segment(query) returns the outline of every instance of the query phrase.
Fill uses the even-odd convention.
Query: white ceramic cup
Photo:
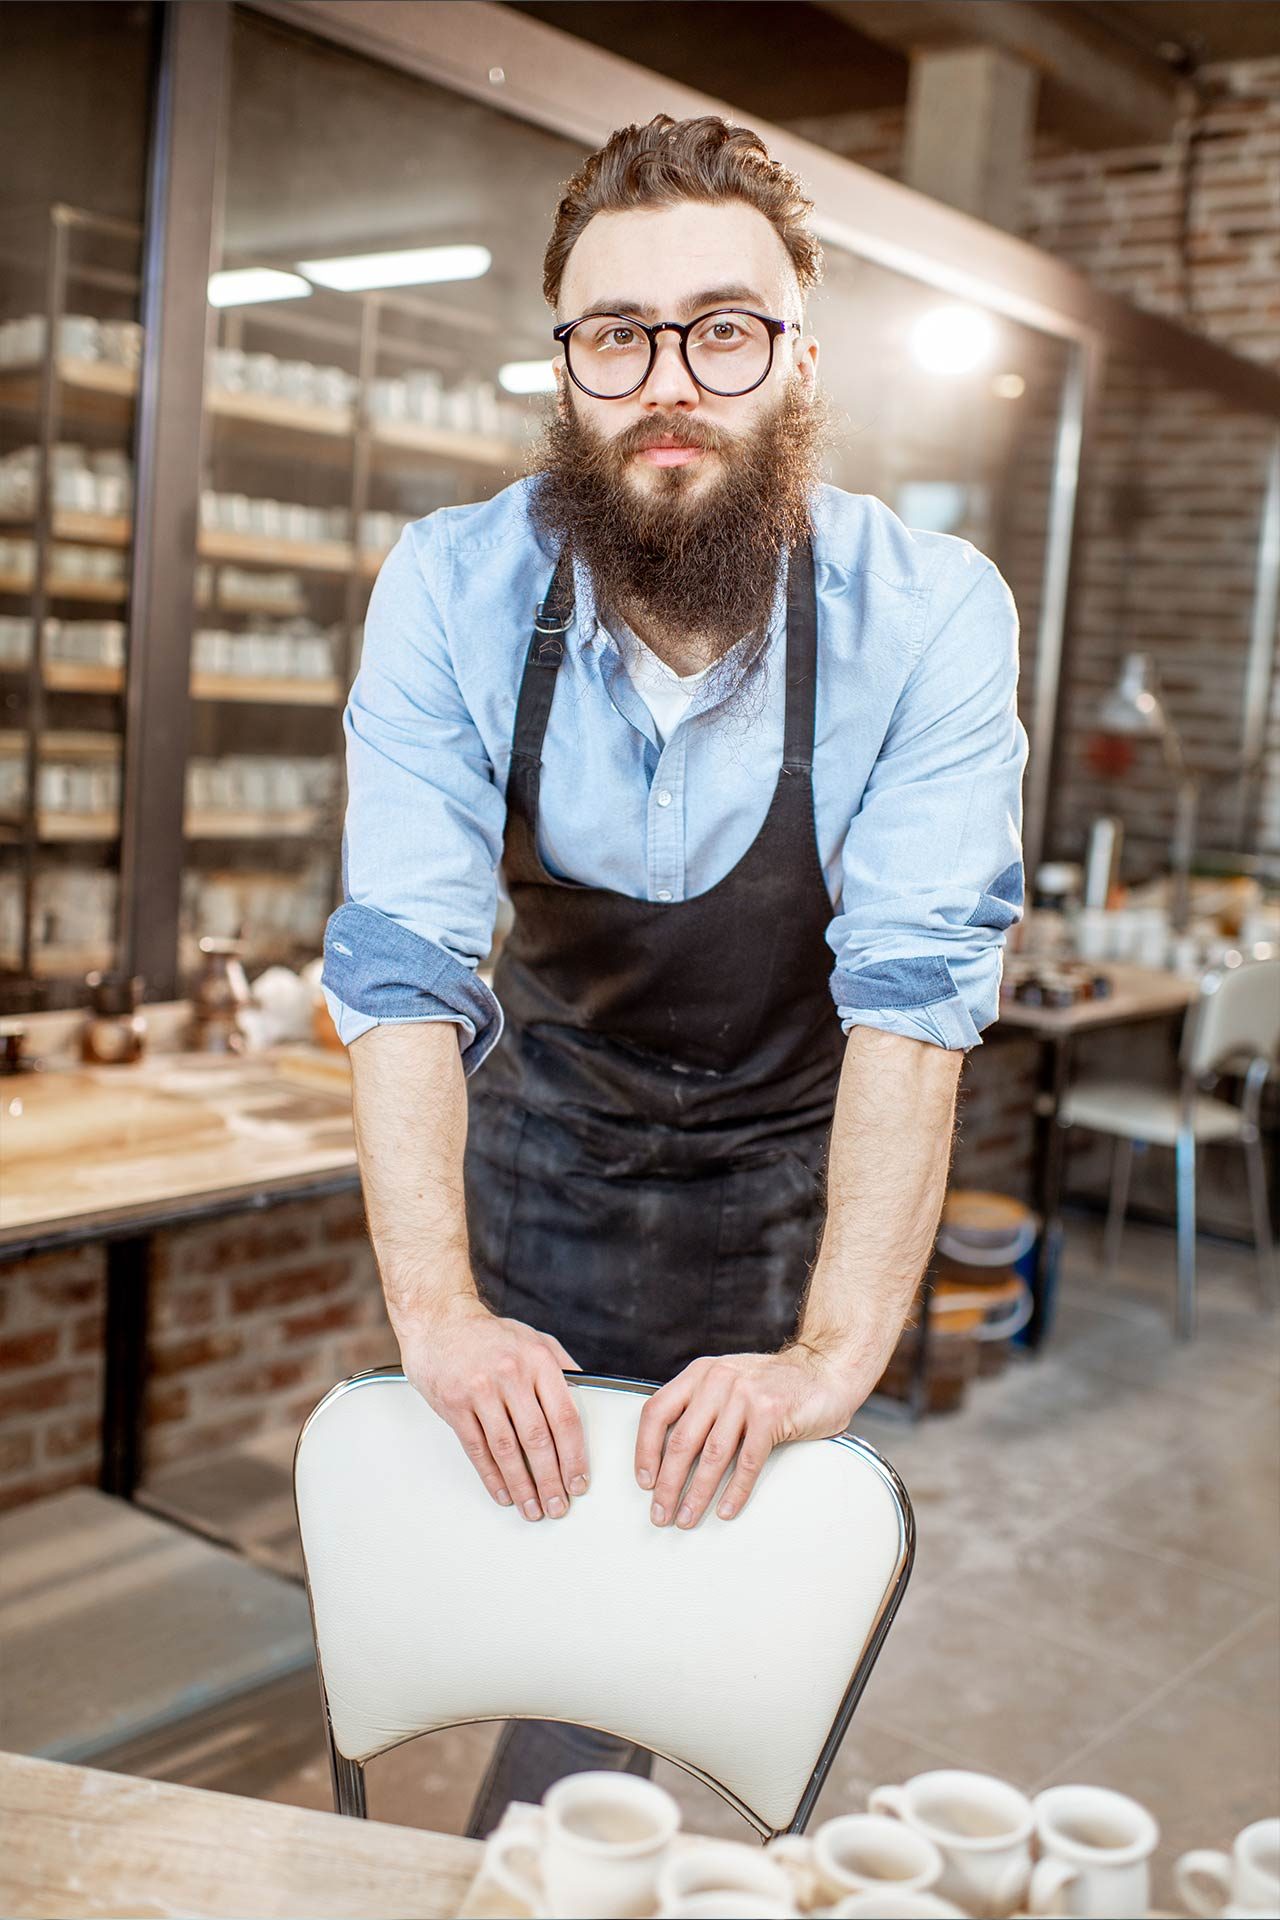
[[[798,1920],[797,1911],[792,1905],[775,1901],[759,1895],[730,1888],[692,1894],[672,1904],[665,1904],[658,1909],[658,1920]]]
[[[783,1868],[758,1848],[731,1841],[692,1846],[672,1854],[659,1873],[656,1889],[662,1915],[687,1912],[690,1902],[703,1896],[728,1896],[728,1904],[721,1898],[721,1911],[731,1914],[738,1910],[732,1903],[745,1895],[763,1903],[775,1913],[795,1914],[796,1907],[791,1883]]]
[[[888,1814],[867,1813],[842,1816],[827,1821],[809,1837],[785,1836],[770,1844],[766,1854],[796,1871],[806,1906],[883,1888],[897,1893],[918,1892],[932,1888],[942,1876],[945,1863],[937,1847],[927,1836]]]
[[[1141,1920],[1150,1907],[1150,1859],[1159,1841],[1158,1825],[1145,1807],[1124,1795],[1101,1787],[1066,1785],[1047,1789],[1033,1801],[1040,1857],[1031,1877],[1029,1904],[1032,1914],[1078,1916],[1086,1920]]]
[[[964,1910],[928,1891],[899,1891],[883,1889],[879,1891],[867,1891],[847,1898],[831,1910],[833,1920],[966,1920]]]
[[[975,1772],[945,1769],[920,1774],[902,1785],[875,1788],[868,1802],[871,1811],[893,1815],[932,1841],[945,1863],[934,1892],[967,1910],[994,1916],[1011,1915],[1025,1892],[1031,1869],[1030,1843],[1034,1822],[1032,1805],[1020,1791],[994,1776]]]
[[[1202,1916],[1216,1915],[1224,1911],[1234,1914],[1269,1916],[1280,1912],[1280,1818],[1267,1818],[1251,1824],[1237,1835],[1230,1855],[1220,1851],[1197,1850],[1184,1854],[1175,1865],[1174,1875],[1178,1898],[1194,1914]]]
[[[640,1916],[653,1912],[658,1878],[680,1823],[679,1805],[664,1789],[649,1780],[624,1773],[589,1771],[567,1776],[550,1786],[540,1807],[510,1819],[491,1835],[486,1845],[485,1868],[494,1880],[538,1915],[556,1916],[556,1920],[593,1920],[597,1915]]]

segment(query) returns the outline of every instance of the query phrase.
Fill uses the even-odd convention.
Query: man
[[[1015,711],[1017,615],[1000,573],[965,541],[907,529],[880,501],[818,484],[817,342],[804,332],[804,297],[821,267],[799,186],[746,128],[661,117],[616,133],[567,185],[547,252],[544,286],[565,358],[537,472],[487,503],[439,512],[408,527],[376,582],[350,705],[346,892],[326,935],[325,989],[352,1063],[357,1138],[371,1232],[406,1375],[456,1432],[490,1497],[535,1524],[589,1494],[585,1442],[562,1372],[577,1367],[662,1381],[640,1419],[634,1471],[657,1526],[719,1524],[741,1512],[774,1445],[842,1432],[880,1376],[905,1320],[942,1207],[962,1054],[996,1015],[1002,935],[1020,914],[1019,789],[1026,744]],[[559,1773],[587,1765],[646,1767],[647,1757],[601,1735],[530,1723],[504,1737],[470,1830],[487,1832],[511,1794],[534,1800]],[[516,915],[490,990],[475,973],[490,944],[501,860]]]

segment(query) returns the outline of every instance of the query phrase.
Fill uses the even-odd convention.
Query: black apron
[[[705,893],[667,905],[555,879],[537,853],[540,757],[571,612],[571,571],[564,555],[536,620],[517,703],[503,861],[515,917],[493,981],[506,1018],[502,1039],[471,1083],[466,1168],[467,1216],[477,1286],[494,1310],[556,1335],[583,1369],[664,1381],[701,1354],[776,1350],[792,1336],[821,1230],[826,1145],[845,1042],[828,986],[833,959],[824,937],[833,912],[817,847],[812,785],[817,629],[812,553],[806,543],[788,565],[784,755],[770,808],[755,841],[733,869]]]

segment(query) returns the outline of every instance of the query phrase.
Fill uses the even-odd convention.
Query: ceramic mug
[[[656,1886],[662,1916],[690,1912],[692,1903],[704,1897],[720,1899],[719,1911],[732,1915],[741,1910],[735,1903],[747,1897],[767,1907],[773,1913],[794,1916],[796,1910],[791,1883],[782,1867],[756,1848],[730,1841],[706,1843],[674,1854],[661,1869]]]
[[[944,1869],[943,1856],[929,1837],[887,1814],[869,1813],[837,1817],[824,1823],[811,1837],[785,1836],[770,1844],[767,1855],[798,1871],[807,1905],[882,1889],[896,1894],[929,1890],[940,1880]]]
[[[1086,1920],[1142,1920],[1150,1901],[1150,1859],[1160,1838],[1157,1824],[1145,1808],[1125,1795],[1099,1787],[1067,1785],[1047,1789],[1033,1801],[1041,1857],[1032,1873],[1029,1902],[1032,1914],[1078,1916]]]
[[[648,1779],[623,1773],[590,1771],[565,1776],[549,1788],[540,1807],[510,1817],[486,1842],[486,1872],[536,1914],[564,1920],[593,1920],[597,1915],[640,1916],[653,1912],[659,1875],[680,1822],[680,1810],[671,1795]]]
[[[731,1888],[717,1891],[702,1891],[658,1910],[658,1920],[798,1920],[795,1907]]]
[[[831,1910],[833,1920],[966,1920],[964,1910],[928,1891],[900,1891],[884,1889],[879,1891],[868,1891],[849,1897]]]
[[[1268,1818],[1254,1823],[1239,1832],[1230,1855],[1219,1851],[1197,1850],[1184,1854],[1175,1865],[1175,1883],[1180,1901],[1195,1915],[1206,1916],[1222,1913],[1268,1916],[1280,1913],[1280,1819]]]
[[[944,1860],[943,1872],[933,1891],[962,1908],[994,1916],[1011,1915],[1025,1891],[1031,1870],[1030,1842],[1035,1821],[1031,1804],[1020,1791],[995,1777],[983,1773],[946,1769],[919,1774],[902,1786],[881,1786],[870,1795],[869,1810],[893,1815],[933,1842]]]

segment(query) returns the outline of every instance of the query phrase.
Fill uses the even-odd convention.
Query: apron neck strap
[[[784,772],[810,774],[812,766],[815,728],[817,633],[816,593],[811,542],[807,536],[788,553],[787,580],[786,691],[783,761]]]

